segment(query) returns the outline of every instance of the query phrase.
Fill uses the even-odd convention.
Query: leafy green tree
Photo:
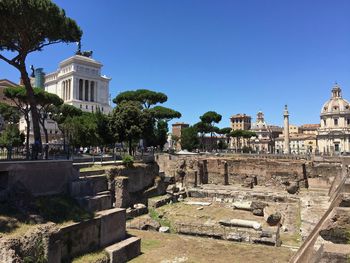
[[[246,130],[244,130],[243,133],[242,137],[247,140],[248,146],[248,148],[252,148],[250,146],[250,142],[251,138],[256,136],[256,133],[252,131]]]
[[[159,146],[162,151],[164,147],[164,146],[167,141],[167,134],[169,130],[168,129],[168,125],[166,121],[161,120],[157,122],[156,133],[155,131],[156,145],[158,145]]]
[[[181,113],[172,109],[161,106],[156,106],[149,110],[151,114],[151,118],[150,122],[151,124],[154,118],[155,122],[155,125],[148,130],[153,130],[154,136],[151,138],[148,138],[149,144],[155,146],[159,146],[162,151],[164,146],[164,145],[167,141],[167,134],[169,130],[168,127],[168,121],[169,121],[174,118],[179,118],[181,117]],[[152,139],[153,138],[154,138],[153,142]],[[146,137],[147,139],[147,134]]]
[[[133,151],[132,142],[141,139],[143,132],[145,126],[147,122],[145,119],[145,114],[142,110],[142,107],[139,102],[135,101],[121,101],[114,110],[112,114],[112,127],[115,134],[115,138],[120,142],[126,141],[128,142],[129,154],[132,155]]]
[[[119,94],[113,101],[114,103],[118,104],[122,102],[123,101],[137,101],[141,103],[144,108],[148,109],[153,105],[157,104],[158,103],[163,103],[167,101],[167,97],[164,93],[158,92],[153,91],[145,89],[138,89],[140,90],[130,91],[126,91]]]
[[[66,152],[66,142],[69,126],[68,122],[70,122],[73,117],[81,116],[83,114],[82,110],[75,107],[71,105],[65,104],[61,104],[63,105],[52,107],[52,118],[57,124],[61,132],[63,137],[64,149]]]
[[[147,145],[152,146],[158,146],[161,148],[164,146],[163,141],[167,131],[168,127],[165,128],[165,122],[167,127],[168,121],[174,118],[181,118],[181,113],[172,109],[161,106],[153,106],[159,103],[163,103],[167,101],[167,97],[164,93],[143,89],[133,91],[126,91],[119,94],[113,101],[114,103],[119,104],[126,101],[132,101],[140,104],[143,113],[144,119],[142,126],[143,128],[142,133],[142,137]]]
[[[236,138],[236,150],[241,150],[242,146],[241,145],[241,139],[243,138],[247,139],[249,145],[250,139],[250,138],[256,135],[255,132],[247,130],[235,130],[230,133],[230,136]]]
[[[36,51],[40,51],[46,46],[53,44],[62,42],[67,43],[81,41],[82,32],[74,20],[66,17],[65,12],[55,4],[49,0],[0,0],[0,15],[1,19],[0,34],[0,59],[19,70],[23,83],[26,89],[26,94],[32,117],[34,137],[35,141],[41,145],[41,136],[39,122],[39,116],[33,88],[28,75],[26,61],[29,54]],[[11,57],[4,55],[13,54]]]
[[[45,141],[47,145],[48,141],[48,133],[46,125],[46,121],[50,114],[53,114],[52,110],[53,111],[55,107],[58,107],[63,104],[63,100],[58,96],[56,94],[50,93],[45,91],[40,88],[34,88],[34,92],[35,96],[38,106],[39,118],[39,122],[43,129],[45,137]],[[46,156],[48,156],[47,154],[46,152]]]
[[[87,112],[83,112],[83,114],[79,116],[67,117],[63,124],[64,130],[69,141],[72,146],[77,147],[84,146],[82,147],[91,146],[98,146],[100,142],[100,138],[99,138],[96,118],[94,114]]]
[[[99,139],[99,144],[102,146],[113,144],[115,141],[112,130],[111,125],[111,115],[107,115],[103,114],[100,110],[98,110],[94,113],[97,126],[97,132]]]
[[[9,124],[1,134],[0,137],[0,145],[3,147],[16,147],[22,145],[23,145],[25,138],[24,134],[21,134],[16,124]]]
[[[220,122],[222,118],[222,115],[219,114],[214,111],[209,111],[200,116],[201,123],[202,122],[208,125],[210,134],[211,136],[211,148],[213,148],[213,133],[217,132],[219,129],[213,125]]]
[[[182,133],[181,134],[181,138],[180,142],[182,149],[186,149],[189,151],[191,151],[197,148],[198,148],[199,144],[198,133],[197,129],[194,127],[193,126],[183,129]]]
[[[239,149],[241,149],[241,139],[243,136],[243,132],[244,134],[243,130],[234,130],[230,133],[230,137],[231,137],[235,138],[236,146],[236,152]]]
[[[228,145],[222,140],[219,140],[218,145],[218,149],[223,150],[223,149],[227,149]]]
[[[29,152],[30,154],[29,148],[29,144],[30,124],[30,114],[29,116],[30,111],[30,107],[26,93],[26,91],[25,87],[19,86],[15,87],[9,87],[4,89],[4,95],[12,101],[16,106],[19,112],[22,113],[26,123],[26,150],[27,156],[25,157],[29,158]]]
[[[20,118],[20,113],[17,107],[14,107],[4,103],[0,103],[0,114],[3,118],[6,124],[7,123],[13,123],[17,124],[19,122]]]
[[[230,134],[232,130],[232,128],[228,127],[223,128],[219,129],[218,133],[217,131],[218,134],[225,135],[226,137],[226,142],[227,146],[229,144]]]
[[[212,130],[211,126],[207,123],[201,121],[195,124],[194,123],[194,127],[197,131],[197,132],[201,134],[200,146],[202,149],[203,152],[206,148],[206,144],[205,146],[204,140],[205,134],[210,133]]]

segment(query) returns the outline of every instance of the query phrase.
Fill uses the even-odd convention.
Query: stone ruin
[[[54,263],[69,262],[75,257],[92,252],[103,249],[107,256],[104,261],[98,263],[107,263],[126,262],[141,253],[141,247],[140,238],[128,235],[126,229],[126,210],[115,206],[112,202],[112,195],[108,185],[107,176],[102,173],[81,173],[73,166],[71,161],[50,161],[44,162],[34,161],[21,163],[0,163],[0,170],[5,171],[0,174],[1,187],[0,192],[0,202],[8,204],[19,209],[30,218],[35,225],[22,235],[18,236],[0,236],[0,262],[13,262],[18,263],[27,262],[47,262]],[[92,218],[81,221],[59,225],[45,220],[36,212],[36,208],[32,201],[35,197],[57,195],[68,195],[76,200],[80,205],[93,214]],[[0,225],[11,223],[0,220]]]

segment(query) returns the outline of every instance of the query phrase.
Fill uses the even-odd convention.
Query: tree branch
[[[55,44],[63,42],[62,40],[56,40],[58,41],[53,41],[46,43],[42,43],[44,44],[38,45],[35,49],[31,49],[28,53],[39,50],[46,46],[53,44]]]
[[[18,68],[16,64],[14,63],[15,62],[7,58],[0,54],[0,59],[4,60],[6,62],[11,65],[16,66],[14,67]]]

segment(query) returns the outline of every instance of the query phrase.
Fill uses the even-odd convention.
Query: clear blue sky
[[[330,89],[336,80],[342,88],[344,97],[350,99],[350,0],[295,0],[291,1],[277,0],[105,0],[55,0],[57,4],[66,10],[67,15],[75,19],[84,32],[83,39],[83,49],[95,51],[93,57],[104,64],[103,73],[112,78],[110,85],[110,91],[113,97],[121,91],[143,88],[165,92],[169,98],[165,106],[171,107],[181,112],[184,116],[179,120],[190,123],[197,122],[200,115],[212,109],[223,115],[220,127],[229,126],[229,116],[238,113],[247,113],[254,117],[260,109],[265,113],[266,121],[271,124],[282,125],[283,104],[289,105],[291,124],[319,123],[319,113],[323,103],[330,97]],[[76,45],[57,44],[28,57],[28,65],[33,64],[37,67],[44,67],[46,72],[53,72],[61,61],[74,53]],[[0,62],[0,78],[7,78],[17,82],[20,74],[3,62]]]

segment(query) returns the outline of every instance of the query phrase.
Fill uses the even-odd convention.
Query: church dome
[[[350,103],[346,100],[342,98],[341,89],[338,85],[336,83],[332,89],[332,95],[331,99],[326,102],[323,106],[321,110],[321,116],[324,115],[329,115],[345,113],[350,113]]]

